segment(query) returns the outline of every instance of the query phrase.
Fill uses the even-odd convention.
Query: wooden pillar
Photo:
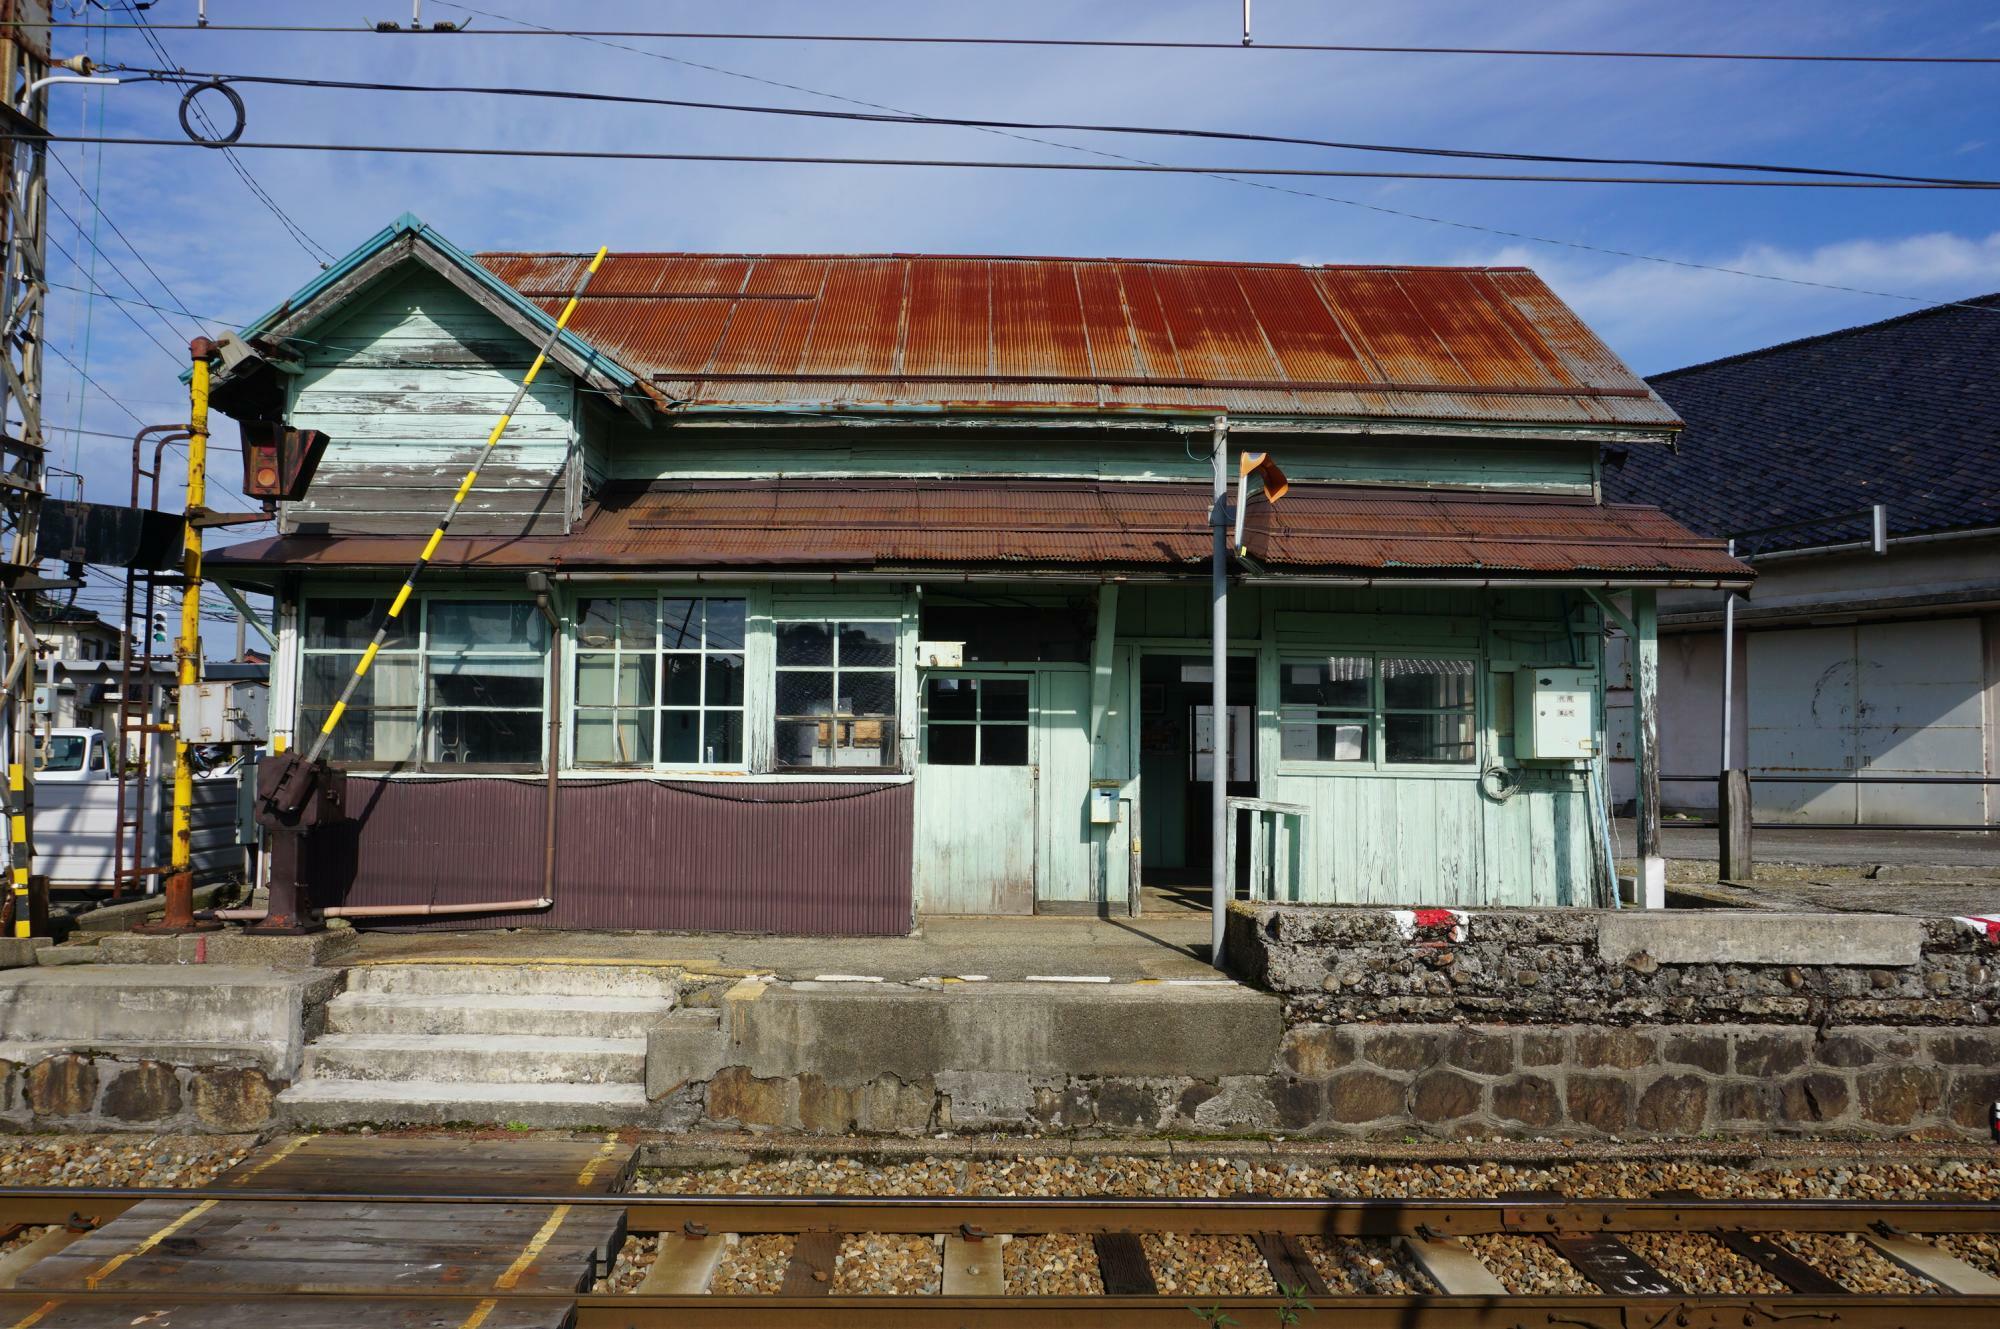
[[[1634,589],[1632,619],[1637,632],[1633,645],[1634,725],[1636,754],[1636,805],[1638,880],[1637,904],[1645,908],[1665,908],[1665,859],[1661,842],[1658,683],[1659,666],[1656,593],[1649,589]]]
[[[1723,881],[1748,882],[1754,877],[1754,858],[1752,848],[1752,808],[1748,773],[1741,769],[1729,768],[1720,773],[1718,791],[1719,874]]]

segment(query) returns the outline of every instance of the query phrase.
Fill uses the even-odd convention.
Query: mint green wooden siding
[[[425,534],[433,527],[532,362],[534,348],[435,272],[415,267],[370,293],[345,315],[313,329],[300,344],[305,368],[290,381],[289,419],[297,426],[324,431],[331,440],[305,500],[284,506],[285,529],[330,533]],[[453,525],[456,533],[559,534],[566,530],[578,499],[573,473],[576,395],[566,374],[545,367]]]
[[[1038,782],[1039,786],[1037,899],[1044,901],[1083,902],[1097,898],[1093,868],[1093,845],[1102,832],[1095,832],[1087,819],[1092,757],[1089,734],[1090,676],[1086,669],[1037,670],[1039,717]]]
[[[784,428],[718,427],[684,421],[649,431],[608,414],[588,431],[586,471],[609,480],[764,478],[778,476],[1021,476],[1096,480],[1207,480],[1211,467],[1201,446],[1190,451],[1178,436],[1101,434],[1085,438],[1018,435],[996,438],[994,428],[923,434],[848,427],[832,438]],[[1335,437],[1292,433],[1271,438],[1270,446],[1292,480],[1586,494],[1594,491],[1597,443],[1532,440]]]

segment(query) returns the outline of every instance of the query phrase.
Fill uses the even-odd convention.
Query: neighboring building
[[[1281,505],[1257,502],[1231,600],[1230,790],[1308,809],[1285,825],[1286,896],[1449,905],[1592,903],[1606,898],[1601,785],[1585,751],[1598,724],[1601,597],[1625,593],[1643,623],[1657,587],[1747,585],[1749,571],[1653,509],[1605,506],[1597,492],[1601,447],[1661,448],[1680,421],[1528,271],[1009,258],[629,254],[608,259],[334,735],[354,822],[309,843],[307,869],[323,903],[476,902],[554,896],[553,909],[451,920],[467,924],[902,933],[916,912],[1125,912],[1136,881],[1206,881],[1210,425],[1226,412],[1234,447],[1271,450],[1295,482]],[[279,598],[273,732],[307,745],[585,265],[576,254],[466,254],[406,216],[247,328],[213,390],[220,410],[324,431],[332,440],[303,499],[282,507],[279,536],[214,553],[210,574]],[[1517,760],[1514,696],[1519,669],[1578,669],[1567,760]]]
[[[43,727],[63,728],[78,727],[115,731],[122,633],[92,610],[38,596],[30,608],[37,644],[36,678],[39,686],[51,689],[49,712],[37,718]]]
[[[1634,449],[1604,473],[1607,496],[1658,505],[1698,532],[1716,537],[1786,527],[1739,542],[1758,568],[1757,591],[1736,610],[1734,758],[1753,778],[1755,816],[1767,821],[2000,825],[2000,786],[1893,782],[1892,776],[2000,776],[2000,294],[1988,296],[1658,375],[1652,386],[1688,422],[1677,451]],[[1660,604],[1663,771],[1694,778],[1665,785],[1667,806],[1713,811],[1721,734],[1720,598],[1715,593],[1663,595]],[[1886,557],[1871,553],[1868,505],[1886,504],[1890,540]],[[1774,780],[1770,777],[1873,776],[1867,783]],[[1617,786],[1631,798],[1628,763]]]

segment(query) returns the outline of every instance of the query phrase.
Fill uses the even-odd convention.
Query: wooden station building
[[[1602,501],[1600,450],[1668,445],[1681,424],[1530,270],[993,257],[628,253],[607,259],[336,735],[352,820],[314,838],[307,868],[319,904],[471,903],[549,895],[552,908],[441,919],[437,924],[902,934],[918,913],[1127,912],[1145,884],[1207,882],[1210,780],[1239,796],[1241,889],[1287,899],[1459,906],[1607,903],[1602,644],[1606,615],[1632,628],[1646,714],[1657,589],[1746,587],[1749,570],[1653,508]],[[587,261],[566,253],[469,253],[405,215],[225,344],[213,400],[229,415],[322,430],[331,440],[303,499],[282,506],[278,536],[212,554],[209,575],[277,596],[274,734],[313,733]],[[1256,502],[1230,592],[1229,769],[1212,770],[1208,595],[1211,438],[1219,415],[1234,448],[1270,451],[1294,482],[1283,503]]]

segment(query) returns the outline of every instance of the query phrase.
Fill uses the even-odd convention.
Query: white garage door
[[[1750,769],[1757,775],[1866,774],[1981,775],[1983,770],[1981,633],[1976,619],[1909,623],[1866,623],[1836,627],[1751,633],[1748,639]],[[1755,784],[1755,816],[1779,821],[1966,824],[1984,822],[1985,793],[1979,785],[1835,784]]]

